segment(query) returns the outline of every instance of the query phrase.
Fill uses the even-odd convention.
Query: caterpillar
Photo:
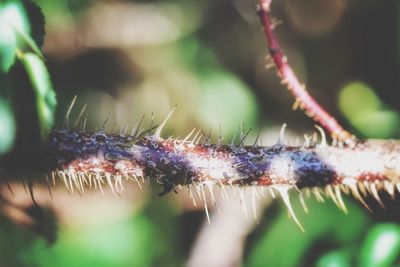
[[[279,195],[295,222],[304,230],[299,222],[291,205],[290,192],[297,192],[305,209],[303,194],[308,195],[312,194],[321,202],[324,197],[331,198],[336,205],[345,212],[347,212],[341,193],[351,194],[363,205],[370,210],[364,199],[368,194],[372,195],[383,208],[384,206],[378,191],[385,191],[394,197],[396,191],[400,191],[400,166],[396,163],[400,162],[400,142],[394,141],[370,140],[358,143],[354,146],[347,146],[339,142],[333,145],[327,144],[324,132],[320,127],[321,143],[315,144],[308,138],[303,145],[291,146],[284,144],[284,133],[286,125],[282,127],[277,143],[272,146],[259,146],[256,139],[254,145],[245,146],[242,141],[238,144],[210,143],[210,137],[199,136],[200,131],[194,134],[195,130],[191,131],[184,139],[162,138],[161,132],[174,110],[163,121],[154,131],[142,131],[137,128],[130,134],[108,134],[103,131],[94,132],[67,128],[55,130],[50,136],[47,152],[48,158],[44,165],[53,167],[48,170],[53,184],[60,178],[69,191],[77,190],[83,192],[87,186],[103,190],[103,186],[109,186],[113,192],[120,193],[124,190],[123,180],[134,180],[141,186],[145,179],[157,181],[163,189],[161,196],[173,191],[177,192],[177,188],[187,187],[193,201],[199,200],[203,202],[208,219],[207,195],[215,205],[214,187],[220,188],[222,194],[226,195],[226,187],[237,188],[240,196],[241,187],[253,187],[256,195],[265,190],[274,196]]]

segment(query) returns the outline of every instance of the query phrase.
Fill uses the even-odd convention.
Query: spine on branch
[[[106,184],[114,191],[123,192],[123,179],[135,180],[139,183],[146,178],[157,181],[165,189],[160,195],[166,194],[179,186],[186,186],[191,189],[196,187],[203,196],[205,202],[204,189],[209,190],[213,199],[212,188],[217,186],[223,189],[227,186],[233,187],[252,186],[259,188],[265,188],[280,195],[297,221],[291,209],[288,192],[293,189],[314,194],[320,200],[323,194],[330,198],[342,209],[346,211],[340,192],[351,194],[369,209],[363,198],[369,193],[383,206],[379,193],[381,189],[394,196],[396,189],[400,192],[400,142],[372,140],[358,143],[355,147],[327,145],[324,140],[319,144],[305,144],[297,146],[288,146],[283,143],[283,131],[277,144],[269,147],[200,143],[195,138],[191,141],[187,138],[183,140],[161,138],[158,134],[139,137],[131,135],[113,135],[100,132],[66,130],[53,131],[49,147],[52,162],[46,165],[56,167],[51,172],[54,180],[59,176],[69,190],[77,189],[83,191],[85,186],[100,188]]]
[[[50,152],[52,163],[48,165],[57,167],[53,170],[68,176],[93,175],[105,178],[109,175],[140,179],[147,177],[157,180],[167,191],[178,185],[200,184],[233,185],[280,186],[295,187],[299,189],[306,188],[342,185],[352,187],[358,184],[365,184],[367,188],[378,187],[386,183],[396,184],[399,180],[400,174],[400,142],[394,141],[371,140],[360,143],[354,148],[334,146],[330,146],[325,143],[313,145],[288,146],[279,141],[276,145],[267,147],[256,145],[252,146],[213,144],[198,144],[193,141],[169,139],[163,139],[154,135],[150,135],[139,138],[129,135],[124,136],[95,132],[64,130],[54,131],[51,137]]]

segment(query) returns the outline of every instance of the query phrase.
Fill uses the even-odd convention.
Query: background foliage
[[[4,156],[21,146],[35,142],[44,142],[56,122],[62,122],[68,105],[75,94],[79,94],[78,105],[88,104],[88,128],[96,130],[109,116],[108,131],[135,124],[142,115],[154,113],[155,121],[160,121],[176,103],[179,108],[168,126],[167,134],[185,136],[193,127],[211,129],[217,134],[219,127],[228,141],[243,120],[248,128],[261,128],[263,144],[273,143],[277,136],[276,130],[282,122],[288,122],[295,137],[312,130],[312,122],[300,112],[291,112],[292,99],[280,84],[273,71],[264,69],[266,50],[265,41],[251,2],[245,0],[223,1],[142,1],[38,0],[34,2],[12,0],[0,2],[0,155]],[[357,0],[329,0],[323,1],[287,0],[275,2],[273,13],[284,22],[278,29],[279,37],[291,63],[319,101],[350,129],[362,138],[400,138],[400,104],[398,99],[400,51],[399,36],[399,1]],[[68,194],[61,187],[51,201],[43,188],[38,187],[36,194],[39,202],[53,206],[60,225],[57,241],[50,247],[43,239],[11,222],[6,217],[2,218],[0,230],[0,266],[183,266],[192,256],[191,248],[202,234],[204,215],[203,209],[194,207],[182,195],[157,198],[159,188],[154,185],[142,191],[131,185],[122,197],[89,192],[82,196]],[[310,214],[303,214],[298,202],[293,203],[307,234],[302,234],[276,201],[267,207],[254,227],[245,234],[241,252],[225,256],[236,260],[230,264],[248,266],[400,266],[399,201],[385,196],[386,211],[370,201],[375,213],[370,214],[351,199],[345,199],[351,214],[345,215],[332,204],[308,201]],[[26,192],[15,187],[16,200],[27,203]],[[220,250],[216,247],[214,256],[205,253],[204,257],[216,257]],[[72,119],[80,113],[78,108],[72,111]],[[233,217],[231,224],[241,226]]]

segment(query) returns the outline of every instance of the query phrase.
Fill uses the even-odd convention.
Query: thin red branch
[[[270,10],[271,0],[259,0],[259,12],[261,21],[267,38],[269,51],[280,76],[290,92],[291,92],[302,109],[304,109],[307,115],[313,119],[327,130],[333,138],[344,142],[349,145],[355,143],[356,138],[342,127],[336,120],[335,118],[322,108],[312,96],[305,90],[305,85],[300,82],[293,70],[288,63],[286,57],[283,53],[278,41],[273,31],[274,25],[271,19]]]

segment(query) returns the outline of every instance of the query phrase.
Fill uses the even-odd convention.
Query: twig
[[[353,145],[358,141],[355,137],[347,131],[337,122],[335,118],[325,111],[305,89],[305,85],[300,83],[295,73],[288,63],[286,58],[281,49],[278,41],[273,31],[274,25],[271,19],[270,10],[271,0],[259,0],[259,14],[268,43],[269,52],[277,69],[282,81],[293,95],[301,108],[305,110],[306,114],[322,126],[330,133],[333,138],[343,142],[348,145]]]
[[[394,197],[396,189],[400,192],[400,165],[400,141],[382,141],[374,140],[357,143],[356,147],[336,146],[329,146],[325,143],[310,145],[306,140],[305,145],[288,146],[281,142],[282,136],[276,145],[268,147],[257,146],[198,144],[189,140],[164,139],[153,135],[140,137],[111,135],[100,132],[93,132],[69,130],[59,130],[52,133],[49,146],[50,163],[44,164],[55,168],[47,170],[53,173],[53,177],[60,177],[69,191],[73,192],[73,188],[83,191],[82,185],[103,185],[114,186],[119,194],[122,188],[122,177],[138,182],[147,178],[158,181],[164,189],[162,196],[180,186],[196,187],[200,189],[200,197],[207,209],[205,191],[209,190],[213,200],[212,186],[241,188],[243,186],[254,186],[259,190],[266,186],[275,194],[280,195],[294,220],[298,223],[291,206],[288,191],[304,189],[313,192],[319,200],[325,195],[333,200],[342,210],[346,212],[340,192],[350,193],[369,209],[363,198],[369,193],[383,206],[378,192],[382,190]]]

